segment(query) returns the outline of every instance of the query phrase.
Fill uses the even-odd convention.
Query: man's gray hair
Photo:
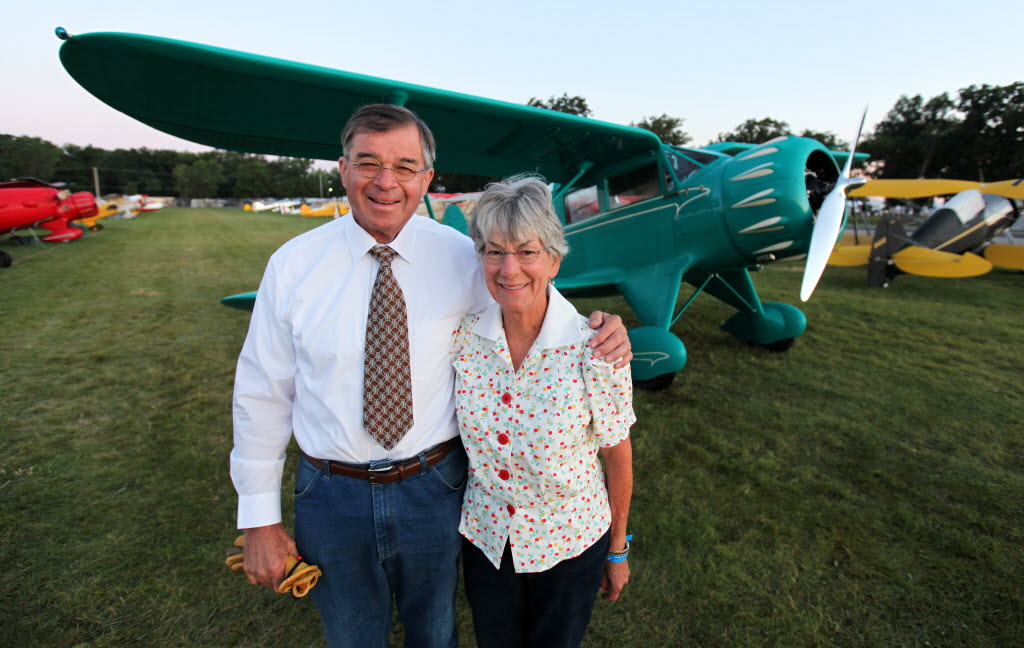
[[[489,236],[497,235],[508,241],[523,242],[536,235],[543,247],[548,248],[559,258],[565,257],[569,250],[561,223],[555,213],[549,188],[540,177],[522,173],[488,185],[474,210],[469,234],[474,242],[478,254],[483,255]]]
[[[423,163],[425,169],[432,169],[436,154],[436,145],[434,137],[426,123],[412,111],[404,107],[391,104],[369,104],[358,108],[347,122],[341,134],[341,142],[345,156],[349,153],[352,139],[357,133],[378,132],[385,132],[410,125],[416,126],[420,134],[421,146],[424,158]]]

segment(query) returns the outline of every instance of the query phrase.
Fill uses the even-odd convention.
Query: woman
[[[616,600],[629,575],[626,527],[632,487],[631,448],[628,433],[635,418],[631,404],[630,371],[593,361],[586,345],[594,331],[551,284],[568,249],[546,185],[535,177],[517,176],[489,186],[476,206],[470,232],[481,258],[487,286],[496,303],[462,321],[453,341],[453,361],[456,371],[456,408],[463,442],[469,457],[469,478],[462,511],[464,577],[478,643],[483,648],[502,646],[579,646],[588,626],[597,590],[605,590],[605,599]]]

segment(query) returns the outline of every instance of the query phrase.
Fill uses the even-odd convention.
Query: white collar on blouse
[[[418,226],[417,218],[425,218],[415,213],[395,238],[387,245],[396,251],[399,257],[408,263],[413,264],[422,261],[423,251],[417,250],[416,245]],[[348,245],[354,262],[359,260],[362,256],[367,254],[371,248],[378,244],[375,239],[354,220],[349,214],[342,218],[350,222],[345,223]]]
[[[533,346],[545,349],[557,348],[582,342],[583,336],[577,311],[553,286],[549,285],[547,289],[548,303],[542,328]],[[480,318],[473,328],[474,333],[486,339],[493,340],[505,339],[500,306],[495,302],[491,302],[480,314]]]

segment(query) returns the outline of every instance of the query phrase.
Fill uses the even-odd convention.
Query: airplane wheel
[[[648,380],[634,380],[634,386],[649,391],[660,391],[669,387],[675,379],[676,373],[669,373],[660,375]]]
[[[91,232],[92,231],[99,231],[105,228],[104,227],[104,226],[100,224],[97,224],[90,227]]]
[[[8,253],[4,251],[0,251],[0,268],[10,267],[12,263],[12,257]]]
[[[783,352],[789,350],[795,344],[795,338],[788,338],[764,345],[762,345],[770,351],[777,352]]]
[[[12,236],[11,239],[17,246],[21,246],[28,245],[32,243],[32,239],[30,237],[16,236]]]

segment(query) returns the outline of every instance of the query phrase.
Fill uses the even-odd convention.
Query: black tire
[[[780,340],[763,346],[770,351],[775,352],[781,352],[788,351],[795,344],[795,338],[788,338],[786,339]]]
[[[99,231],[105,228],[104,227],[104,226],[100,224],[96,224],[90,227],[91,232],[92,231]]]
[[[4,251],[0,251],[0,268],[6,268],[11,266],[12,262],[12,257],[8,253]]]
[[[676,377],[676,373],[663,374],[648,380],[634,380],[633,382],[635,387],[649,391],[660,391],[669,387]]]

